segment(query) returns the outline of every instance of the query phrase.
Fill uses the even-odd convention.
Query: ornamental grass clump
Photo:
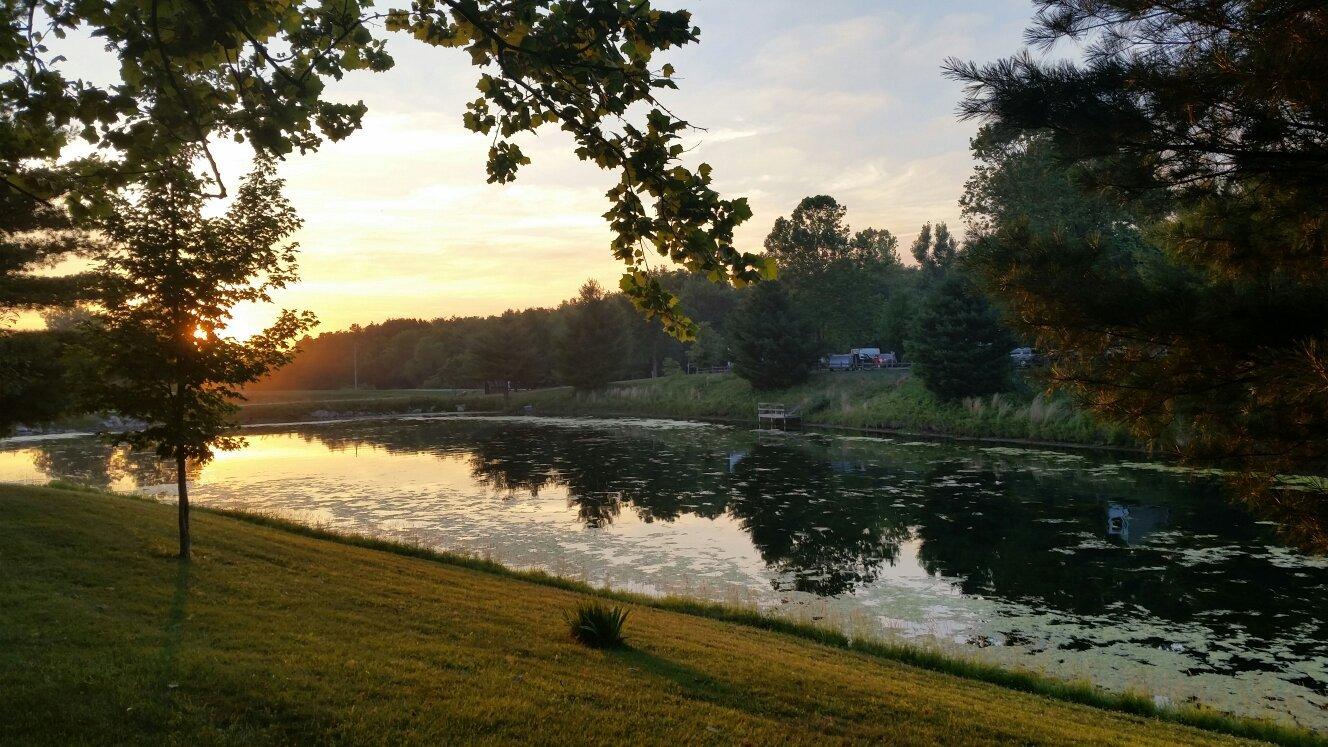
[[[571,635],[577,641],[589,647],[606,649],[625,647],[625,640],[621,632],[630,611],[615,605],[611,606],[596,601],[583,603],[566,616]]]

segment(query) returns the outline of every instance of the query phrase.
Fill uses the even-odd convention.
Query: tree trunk
[[[179,558],[186,560],[190,559],[190,543],[189,510],[187,482],[186,457],[181,453],[176,456],[177,476],[178,508],[179,538]]]

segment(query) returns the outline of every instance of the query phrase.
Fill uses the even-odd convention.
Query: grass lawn
[[[142,500],[60,489],[0,485],[0,742],[317,742],[764,743],[789,742],[1234,744],[1240,740],[1176,724],[1054,700],[747,626],[632,604],[627,651],[601,652],[572,643],[561,615],[589,595],[465,566],[316,538],[205,511],[194,514],[196,560],[186,565],[175,560],[174,507]]]

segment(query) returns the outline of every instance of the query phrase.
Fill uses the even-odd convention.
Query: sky
[[[334,98],[368,104],[363,130],[314,154],[290,157],[280,166],[289,197],[302,217],[299,283],[277,293],[274,306],[239,308],[230,330],[242,337],[260,329],[282,307],[314,311],[323,332],[392,318],[495,314],[507,309],[557,305],[589,277],[615,288],[622,267],[609,256],[604,193],[615,177],[575,158],[570,137],[553,128],[519,141],[532,161],[511,185],[490,185],[484,180],[488,140],[461,127],[464,104],[474,98],[477,74],[464,52],[427,47],[403,35],[392,35],[388,44],[398,64],[389,73],[355,73],[330,88]],[[700,128],[689,139],[688,163],[710,162],[721,194],[748,198],[755,216],[737,232],[739,249],[758,252],[773,222],[806,195],[830,194],[846,206],[852,227],[889,228],[905,247],[925,221],[961,224],[957,202],[972,165],[967,145],[977,125],[955,117],[961,86],[942,77],[941,64],[949,56],[988,62],[1018,51],[1033,8],[1027,0],[924,1],[920,0],[687,0],[661,4],[691,9],[702,41],[654,59],[673,64],[680,88],[663,99],[673,112]],[[243,145],[219,151],[228,187],[243,177],[248,153]]]

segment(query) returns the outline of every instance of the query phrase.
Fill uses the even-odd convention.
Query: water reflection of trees
[[[791,578],[790,588],[825,596],[844,594],[875,580],[882,563],[894,564],[898,557],[899,543],[908,538],[908,529],[880,492],[855,488],[845,476],[858,471],[842,469],[842,463],[811,457],[809,450],[778,443],[758,443],[734,468],[730,514],[737,518],[768,566]]]
[[[1308,655],[1328,633],[1328,623],[1313,600],[1323,600],[1328,574],[1287,563],[1269,562],[1267,533],[1241,509],[1225,501],[1213,481],[1188,481],[1169,474],[1143,474],[1099,480],[1061,471],[1049,475],[1025,468],[998,472],[991,465],[975,469],[962,463],[940,462],[931,466],[922,486],[916,531],[919,542],[918,561],[929,574],[950,578],[963,592],[1021,602],[1029,606],[1087,617],[1148,614],[1177,623],[1209,625],[1216,641],[1238,631],[1256,641],[1285,640],[1292,629],[1311,633],[1289,647]],[[1165,510],[1182,530],[1160,538],[1157,544],[1132,547],[1107,540],[1107,509],[1112,503],[1124,500]],[[1000,486],[999,490],[972,489],[976,486]]]
[[[825,595],[849,593],[876,580],[883,566],[897,561],[900,543],[914,535],[919,563],[927,573],[949,579],[962,591],[1090,617],[1146,612],[1176,622],[1206,621],[1239,629],[1257,639],[1285,638],[1285,631],[1296,626],[1322,640],[1328,631],[1312,600],[1324,599],[1326,574],[1250,554],[1271,541],[1244,511],[1225,502],[1211,481],[1188,481],[1172,473],[1131,470],[1128,475],[1092,473],[1092,463],[982,453],[972,449],[904,448],[801,437],[758,439],[752,434],[636,429],[560,428],[521,423],[468,421],[464,427],[445,423],[372,426],[352,424],[313,431],[309,436],[336,448],[366,443],[392,451],[466,455],[476,481],[498,491],[536,495],[547,486],[561,486],[580,521],[591,527],[607,526],[629,510],[644,521],[671,521],[687,514],[709,518],[730,515],[742,525],[765,563],[779,574],[775,585]],[[1167,507],[1178,529],[1160,542],[1132,548],[1107,540],[1107,506],[1120,501]]]
[[[473,479],[494,491],[535,496],[547,486],[562,486],[579,520],[589,527],[606,527],[626,509],[643,521],[672,521],[684,515],[714,518],[729,514],[747,531],[764,562],[780,575],[775,585],[823,595],[845,594],[875,579],[882,564],[894,562],[908,527],[888,505],[893,499],[846,483],[862,480],[863,463],[831,459],[815,444],[758,442],[749,434],[730,434],[729,439],[695,438],[692,434],[644,429],[627,432],[470,421],[465,428],[436,424],[386,430],[366,437],[376,446],[392,451],[467,453]],[[314,437],[340,449],[347,445],[335,432],[319,430]]]
[[[90,438],[73,438],[39,442],[26,447],[34,451],[33,466],[50,479],[57,479],[107,490],[122,481],[142,487],[164,484],[174,484],[174,466],[160,461],[152,451],[135,451],[125,446],[113,446],[107,441]],[[190,479],[196,480],[202,468],[199,464],[191,464],[187,471]]]

